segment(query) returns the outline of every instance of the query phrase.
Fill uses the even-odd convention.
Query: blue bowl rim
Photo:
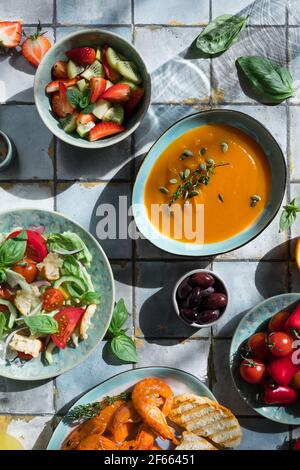
[[[199,111],[195,113],[190,114],[179,119],[169,126],[156,140],[151,146],[143,159],[136,176],[133,190],[132,199],[133,213],[138,229],[143,233],[138,224],[135,215],[134,204],[137,180],[143,166],[150,153],[159,141],[163,138],[165,134],[179,123],[191,118],[204,114],[213,114],[220,112],[227,114],[243,115],[254,122],[257,125],[263,128],[278,149],[282,161],[284,172],[284,187],[282,191],[281,197],[273,214],[260,230],[253,236],[243,243],[239,244],[232,249],[215,251],[210,253],[202,254],[196,250],[189,253],[181,253],[176,250],[168,250],[164,248],[159,244],[148,238],[146,239],[156,246],[164,252],[174,254],[178,256],[196,256],[206,258],[204,257],[214,256],[230,252],[245,246],[259,236],[271,223],[275,218],[281,206],[285,192],[287,180],[287,164],[285,160],[283,151],[277,141],[268,129],[259,121],[246,113],[230,109],[216,108],[212,109]],[[183,247],[184,243],[182,243]]]
[[[31,207],[22,208],[0,212],[0,218],[4,215],[8,215],[12,213],[19,212],[29,212],[33,211],[38,212],[42,212],[57,215],[69,221],[78,227],[86,233],[93,239],[103,256],[106,261],[107,266],[109,275],[111,280],[112,288],[112,305],[110,314],[103,334],[98,340],[94,346],[78,361],[76,365],[65,368],[59,373],[55,375],[51,374],[40,379],[38,378],[11,378],[11,376],[2,373],[1,376],[7,378],[18,381],[34,381],[47,380],[54,377],[57,377],[73,369],[85,361],[92,353],[97,347],[104,337],[111,320],[113,313],[115,302],[115,283],[113,274],[111,266],[108,258],[104,250],[100,244],[94,236],[80,224],[76,222],[71,218],[57,211],[52,210],[42,209]]]
[[[114,32],[95,27],[90,29],[86,28],[69,34],[65,36],[58,41],[54,43],[52,47],[47,51],[37,69],[34,80],[34,101],[40,117],[47,129],[58,138],[68,144],[76,147],[88,149],[101,149],[113,145],[122,141],[131,135],[139,127],[147,112],[151,103],[151,77],[145,62],[140,53],[135,46],[120,35]],[[90,33],[96,33],[108,35],[127,44],[129,48],[133,49],[140,59],[143,64],[145,70],[147,94],[145,92],[145,99],[148,94],[148,99],[143,104],[143,111],[142,111],[138,121],[124,131],[107,139],[101,139],[98,141],[92,142],[86,141],[83,139],[77,139],[72,143],[66,138],[64,139],[62,135],[54,128],[50,128],[43,118],[40,103],[37,96],[39,74],[51,51],[63,45],[64,42],[80,35]],[[67,134],[68,137],[71,137]]]
[[[299,426],[300,422],[300,416],[299,418],[299,422],[295,423],[293,419],[289,420],[283,420],[275,419],[262,412],[259,408],[255,409],[251,404],[249,404],[248,400],[244,400],[244,398],[239,389],[234,377],[232,367],[232,358],[235,351],[233,351],[233,343],[236,339],[237,336],[240,329],[246,321],[247,318],[259,307],[270,301],[271,301],[280,297],[295,296],[295,301],[299,300],[300,293],[290,292],[288,293],[284,293],[273,296],[263,300],[251,308],[241,319],[238,324],[231,340],[230,348],[229,353],[229,365],[231,377],[235,387],[240,397],[246,402],[249,407],[262,416],[274,422],[290,425],[294,425]],[[269,318],[271,318],[272,314]]]

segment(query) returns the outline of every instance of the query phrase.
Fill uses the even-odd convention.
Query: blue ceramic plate
[[[29,228],[35,226],[44,226],[46,232],[61,232],[70,230],[76,233],[81,237],[88,247],[92,254],[93,260],[89,269],[96,291],[101,292],[102,296],[101,301],[93,318],[88,339],[80,342],[78,348],[67,347],[65,350],[55,350],[53,355],[54,361],[52,365],[45,365],[42,361],[40,357],[21,364],[16,362],[10,364],[0,363],[0,376],[6,377],[10,379],[32,381],[46,379],[59,375],[73,368],[85,360],[88,356],[96,347],[103,337],[109,325],[113,310],[115,295],[113,274],[108,260],[103,250],[96,240],[83,228],[79,225],[61,214],[54,212],[42,210],[28,209],[21,209],[0,214],[0,233],[6,233],[11,231],[17,227],[22,227]]]
[[[257,331],[261,331],[265,330],[269,319],[278,311],[285,310],[289,307],[292,308],[294,303],[300,301],[300,294],[284,294],[272,297],[262,302],[249,311],[243,318],[239,324],[233,337],[230,350],[230,363],[232,376],[236,387],[242,398],[250,407],[263,416],[269,419],[280,423],[294,425],[300,425],[300,404],[285,406],[265,406],[257,401],[256,395],[261,389],[257,386],[248,384],[241,379],[239,372],[239,367],[241,360],[240,354],[247,339]]]
[[[177,255],[194,256],[210,256],[234,250],[247,243],[262,232],[274,218],[280,207],[284,194],[286,182],[286,166],[284,156],[278,144],[266,128],[255,119],[243,113],[231,110],[211,110],[196,113],[178,121],[173,125],[157,140],[148,153],[140,169],[135,182],[133,193],[133,212],[137,226],[141,233],[160,249]],[[176,139],[191,129],[208,124],[217,124],[228,124],[243,131],[255,140],[261,147],[265,154],[271,168],[271,189],[268,203],[260,218],[251,226],[242,232],[229,239],[217,243],[200,245],[182,242],[168,238],[160,233],[149,220],[144,203],[144,189],[147,178],[154,164],[164,150]]]
[[[158,377],[165,381],[172,389],[175,395],[183,393],[192,393],[198,395],[205,396],[215,401],[216,400],[211,391],[196,377],[186,372],[177,369],[166,367],[146,367],[131,370],[121,373],[111,378],[89,391],[74,404],[71,410],[78,405],[99,401],[106,396],[114,396],[126,391],[130,391],[137,382],[147,377]],[[73,428],[63,420],[62,420],[56,429],[47,447],[48,450],[59,450],[63,442]],[[158,443],[163,446],[163,440]]]

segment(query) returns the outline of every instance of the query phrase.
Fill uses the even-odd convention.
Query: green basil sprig
[[[6,239],[3,243],[0,248],[0,268],[4,268],[10,266],[14,264],[23,258],[25,254],[27,242],[27,236],[26,231],[23,230],[19,235],[13,238]]]
[[[285,206],[284,205],[283,211],[281,215],[279,224],[280,230],[281,231],[287,230],[290,227],[295,223],[297,217],[297,213],[300,212],[300,196],[298,196],[293,199],[290,203]]]
[[[120,299],[116,304],[114,310],[112,319],[109,327],[108,332],[111,338],[110,346],[113,352],[117,357],[123,361],[128,362],[137,362],[138,358],[136,347],[134,341],[130,337],[125,334],[127,330],[122,328],[122,327],[128,318],[128,313],[123,299]]]
[[[213,55],[219,54],[225,51],[235,42],[246,25],[248,18],[248,16],[231,15],[225,14],[216,18],[211,22],[208,25],[200,34],[197,39],[196,46],[202,52],[206,54]]]
[[[94,304],[99,304],[101,299],[101,294],[98,293],[93,291],[88,291],[90,292],[85,292],[80,298],[81,304],[85,305],[85,304],[89,305]]]
[[[94,106],[92,104],[89,108],[89,110],[88,111],[87,108],[90,102],[91,93],[89,88],[85,88],[82,92],[78,90],[74,89],[68,89],[67,92],[67,100],[72,107],[77,108],[83,109],[85,114],[86,114],[92,111],[89,111],[92,110]]]
[[[57,321],[55,319],[48,315],[34,315],[32,316],[24,317],[24,323],[28,326],[31,331],[32,334],[50,334],[57,333],[59,329]]]
[[[265,104],[277,104],[294,95],[293,82],[291,74],[286,68],[265,57],[257,56],[241,56],[236,61],[236,65],[238,72],[241,85],[246,93],[256,100]]]

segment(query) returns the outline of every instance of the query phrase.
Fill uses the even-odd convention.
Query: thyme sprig
[[[198,194],[197,190],[202,184],[207,185],[210,183],[211,176],[215,174],[215,168],[229,165],[229,163],[222,162],[216,163],[212,159],[208,159],[205,164],[201,163],[197,169],[190,173],[188,178],[185,178],[183,182],[178,186],[176,190],[172,195],[170,200],[168,204],[170,206],[176,202],[177,200],[182,198],[185,199],[192,197]]]
[[[126,392],[122,392],[122,393],[116,396],[108,396],[104,398],[101,402],[97,402],[89,403],[81,405],[78,405],[69,411],[63,420],[70,423],[79,422],[91,419],[97,416],[100,411],[113,404],[118,400],[122,400],[127,401],[131,399],[131,393]]]

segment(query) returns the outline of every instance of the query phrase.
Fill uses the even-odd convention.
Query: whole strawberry
[[[6,21],[4,22],[0,22],[0,47],[4,49],[9,49],[14,48],[20,43],[22,35],[22,27],[21,23],[17,21],[15,22]]]
[[[22,45],[22,54],[30,63],[36,67],[39,65],[42,59],[45,54],[52,46],[49,40],[44,36],[45,32],[42,32],[40,21],[39,21],[36,32],[34,35],[27,37],[27,38]]]
[[[83,66],[92,64],[95,60],[96,57],[96,53],[94,49],[90,47],[82,47],[78,48],[75,48],[70,50],[66,52],[67,57],[72,60],[78,64]]]

